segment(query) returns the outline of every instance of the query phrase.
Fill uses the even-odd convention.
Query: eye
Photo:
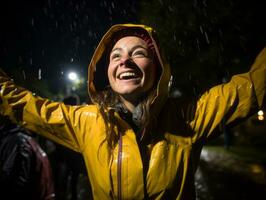
[[[120,53],[115,53],[111,54],[110,58],[112,59],[110,60],[117,60],[121,57]]]
[[[148,57],[148,53],[144,50],[137,50],[133,52],[132,56],[135,57]]]

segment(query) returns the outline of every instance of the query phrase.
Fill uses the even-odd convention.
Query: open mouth
[[[138,73],[134,72],[123,72],[118,75],[118,79],[122,80],[126,80],[140,78],[141,77]]]

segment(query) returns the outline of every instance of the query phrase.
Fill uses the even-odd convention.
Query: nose
[[[130,64],[131,62],[132,64],[132,58],[131,60],[130,56],[125,56],[121,58],[120,61],[119,66],[129,66]]]

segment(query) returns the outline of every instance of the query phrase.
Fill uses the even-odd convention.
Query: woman
[[[185,103],[168,98],[168,85],[170,77],[170,70],[168,65],[163,62],[154,35],[154,30],[148,26],[127,24],[113,26],[103,37],[92,58],[89,68],[88,88],[90,96],[94,104],[83,106],[69,106],[38,97],[33,96],[30,92],[17,86],[2,73],[0,80],[1,92],[1,101],[0,110],[2,114],[7,115],[13,120],[34,131],[54,141],[81,153],[84,158],[92,188],[94,199],[195,199],[194,176],[202,147],[221,121],[225,120],[227,124],[237,119],[246,117],[262,106],[265,94],[266,48],[257,58],[249,73],[234,76],[229,83],[214,87],[203,95],[197,102],[195,106],[189,106]]]

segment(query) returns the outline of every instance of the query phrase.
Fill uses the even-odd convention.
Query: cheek
[[[151,62],[147,63],[144,64],[142,68],[146,75],[148,75],[151,79],[155,78],[156,74],[156,66]]]
[[[112,79],[113,71],[114,71],[111,65],[109,65],[108,68],[107,73],[109,81],[109,83]]]

